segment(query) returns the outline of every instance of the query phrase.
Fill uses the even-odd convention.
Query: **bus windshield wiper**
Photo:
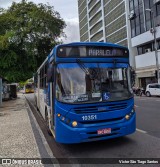
[[[76,60],[77,63],[80,67],[85,73],[86,75],[90,77],[91,80],[97,79],[99,75],[100,71],[99,69],[100,69],[98,66],[98,71],[95,70],[97,69],[92,68],[94,69],[88,69],[83,62],[79,59]]]
[[[80,59],[76,59],[77,64],[79,65],[81,69],[85,72],[85,74],[90,76],[91,75],[88,69],[85,65]]]
[[[91,69],[93,70],[88,69],[83,62],[79,59],[75,60],[77,61],[77,63],[80,67],[90,79],[91,80],[93,80],[98,79],[100,82],[100,91],[102,91],[102,85],[101,80],[102,76],[101,76],[99,64],[98,65],[97,71],[98,70],[97,72],[96,69]]]

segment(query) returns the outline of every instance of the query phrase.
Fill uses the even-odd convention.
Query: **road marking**
[[[160,100],[156,100],[158,103]]]
[[[147,132],[140,129],[136,129],[137,131],[143,133],[147,133]]]

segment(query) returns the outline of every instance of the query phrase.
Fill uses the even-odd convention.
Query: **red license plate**
[[[111,128],[107,128],[103,129],[97,130],[97,134],[99,135],[106,134],[110,134],[111,132]]]

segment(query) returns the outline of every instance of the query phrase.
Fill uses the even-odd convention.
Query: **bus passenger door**
[[[36,93],[37,97],[37,102],[36,100],[37,105],[37,109],[41,110],[40,109],[40,73],[38,71],[38,78],[37,91]]]
[[[49,104],[50,108],[49,106],[48,116],[49,122],[49,127],[52,132],[55,132],[53,131],[54,129],[54,67],[51,63],[48,68],[47,75],[47,81],[49,85],[48,84],[48,88]]]
[[[49,85],[50,83],[50,119],[51,125],[51,129],[54,129],[54,82],[50,82]]]

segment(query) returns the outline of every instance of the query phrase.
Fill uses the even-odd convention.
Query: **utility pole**
[[[0,78],[0,108],[2,105],[2,78]]]
[[[158,52],[157,45],[156,34],[156,30],[155,19],[154,12],[150,9],[145,9],[145,10],[150,12],[151,13],[152,25],[152,32],[154,36],[154,43],[155,55],[156,63],[157,77],[158,83],[160,83],[160,76],[159,67]]]

